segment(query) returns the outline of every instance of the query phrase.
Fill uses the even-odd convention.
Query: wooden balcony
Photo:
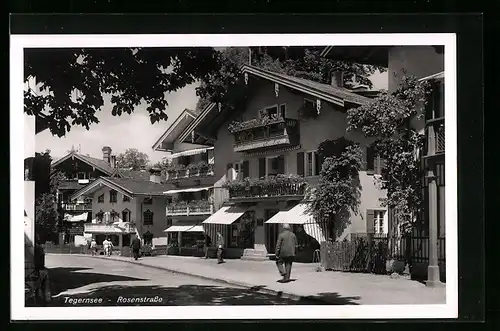
[[[227,185],[227,188],[229,192],[229,200],[234,202],[241,201],[279,200],[289,200],[302,199],[304,196],[307,183],[302,178],[296,178],[278,177],[276,178],[265,178],[257,180],[248,179]]]
[[[128,234],[136,232],[136,228],[134,224],[127,224],[123,227],[118,225],[102,223],[85,223],[84,226],[84,233],[107,234]]]
[[[76,204],[78,203],[62,203],[61,205],[62,209],[69,211],[91,211],[92,209],[92,203]]]
[[[292,146],[300,144],[299,125],[298,119],[281,118],[267,123],[260,123],[256,120],[239,123],[241,127],[240,129],[233,129],[232,132],[235,138],[234,149],[235,152],[242,152],[280,146]]]
[[[177,181],[185,179],[194,178],[198,178],[209,177],[214,176],[213,166],[211,166],[206,169],[183,169],[168,171],[166,177],[167,182]]]
[[[440,118],[432,119],[426,122],[427,139],[426,146],[426,157],[431,157],[435,156],[444,155],[445,151],[445,121],[444,116]]]
[[[169,216],[189,216],[208,215],[212,215],[214,210],[213,204],[207,202],[205,203],[196,202],[192,203],[173,203],[166,207],[166,214]]]

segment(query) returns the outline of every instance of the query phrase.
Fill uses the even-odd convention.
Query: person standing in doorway
[[[292,265],[295,255],[295,249],[297,245],[297,239],[295,235],[291,230],[290,224],[283,224],[283,230],[278,237],[275,252],[277,260],[276,264],[281,276],[284,277],[278,282],[289,282],[290,278]]]
[[[209,248],[211,244],[211,240],[207,233],[205,233],[204,236],[204,243],[205,255],[205,259],[208,259]]]
[[[224,263],[223,256],[224,242],[224,238],[220,232],[217,232],[217,242],[216,240],[217,248],[217,256],[218,264]]]
[[[138,260],[139,256],[139,254],[141,247],[141,240],[137,237],[136,237],[132,240],[131,247],[132,251],[134,259],[134,260]]]

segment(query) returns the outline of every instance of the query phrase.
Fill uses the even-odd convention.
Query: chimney
[[[156,183],[160,183],[162,182],[161,169],[156,168],[152,168],[149,170],[150,174],[150,181]]]
[[[111,153],[112,149],[108,146],[104,146],[102,149],[103,155],[103,160],[109,164],[110,164],[111,161],[110,156],[111,158]]]
[[[344,86],[344,82],[343,84],[344,78],[344,72],[339,70],[332,72],[331,81],[331,85],[335,87],[338,87],[343,88]]]
[[[116,155],[111,155],[111,166],[112,168],[116,168]]]

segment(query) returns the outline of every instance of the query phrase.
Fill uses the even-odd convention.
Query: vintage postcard
[[[344,34],[210,35],[12,35],[10,75],[11,117],[11,205],[14,212],[11,221],[11,310],[13,320],[166,319],[321,319],[455,318],[458,314],[456,124],[456,38],[454,34]],[[24,229],[16,216],[24,208]]]

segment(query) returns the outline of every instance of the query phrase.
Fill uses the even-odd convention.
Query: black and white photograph
[[[12,265],[12,313],[22,319],[98,319],[161,318],[174,319],[213,318],[219,308],[224,318],[456,318],[458,306],[456,159],[456,43],[454,34],[346,35],[213,35],[132,35],[124,37],[82,35],[69,38],[56,35],[11,36],[11,133],[14,142],[24,141],[24,157],[17,146],[15,173],[20,173],[20,159],[24,159],[24,199],[20,183],[11,192],[15,204],[14,215],[24,209],[24,241],[21,237],[21,226],[14,216],[11,221]],[[20,243],[24,242],[24,269],[20,257]]]

